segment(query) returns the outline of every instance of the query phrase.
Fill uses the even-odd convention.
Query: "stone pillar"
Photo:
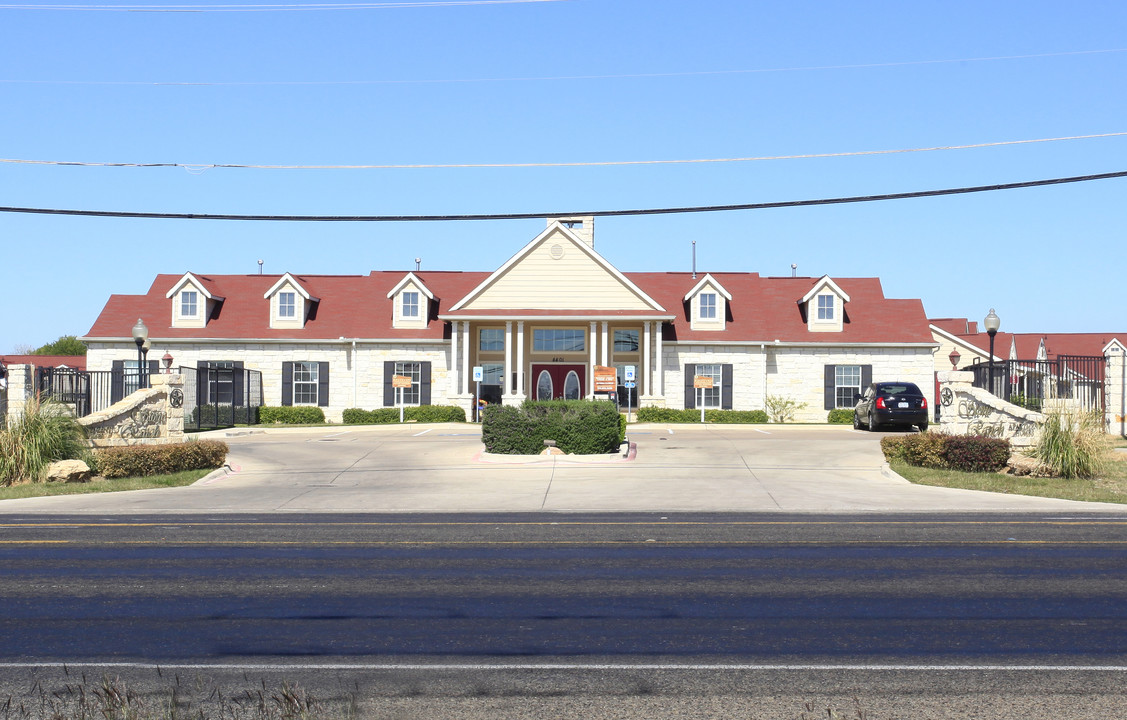
[[[651,396],[651,379],[653,368],[651,349],[651,322],[643,322],[644,336],[644,349],[642,355],[642,371],[643,387],[640,395],[647,398]]]
[[[457,321],[451,321],[450,325],[451,331],[451,355],[449,364],[450,380],[450,387],[449,391],[451,395],[455,395],[459,394],[460,386],[460,369],[461,365],[459,360],[459,335],[460,329]]]
[[[469,394],[468,385],[470,377],[470,369],[469,360],[471,347],[475,344],[471,334],[469,321],[462,321],[462,328],[464,350],[462,357],[461,388],[461,395],[465,396]]]
[[[1108,433],[1127,437],[1127,349],[1120,347],[1113,347],[1108,349],[1106,357],[1105,380],[1105,413]]]
[[[654,364],[655,368],[655,395],[664,397],[664,380],[663,351],[662,347],[663,331],[663,322],[659,321],[655,323],[656,336],[655,337],[655,352],[656,356]]]
[[[23,413],[27,401],[34,393],[34,365],[8,365],[7,408],[5,421],[9,425],[17,420]]]

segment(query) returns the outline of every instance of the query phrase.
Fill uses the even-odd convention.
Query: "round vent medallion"
[[[557,243],[552,245],[550,249],[550,254],[552,258],[557,260],[562,258],[564,254],[564,247],[560,244]]]

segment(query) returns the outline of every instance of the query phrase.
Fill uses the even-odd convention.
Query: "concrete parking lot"
[[[629,437],[635,450],[628,456],[495,456],[483,452],[479,427],[471,424],[399,425],[220,431],[206,434],[230,444],[229,467],[185,488],[6,501],[0,505],[0,512],[171,513],[283,512],[711,512],[720,511],[802,513],[1097,511],[1125,514],[1121,506],[914,486],[888,470],[878,444],[883,433],[858,432],[847,426],[755,425],[631,425]]]

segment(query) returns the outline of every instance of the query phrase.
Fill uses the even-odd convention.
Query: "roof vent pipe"
[[[261,258],[257,262],[257,263],[259,267],[259,275],[262,275],[264,262]]]
[[[695,239],[692,243],[692,279],[696,280],[696,242]]]
[[[796,277],[797,275],[797,267],[798,267],[796,263],[792,263],[791,266],[792,273],[792,277]]]
[[[420,269],[421,263],[421,258],[417,257],[415,259],[416,268],[415,269],[417,273]]]

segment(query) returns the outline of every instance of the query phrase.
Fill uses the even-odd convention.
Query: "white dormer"
[[[319,302],[319,298],[313,297],[294,276],[286,272],[262,297],[270,302],[270,327],[276,329],[302,329],[315,303]]]
[[[434,295],[418,277],[409,272],[386,296],[393,301],[393,328],[412,329],[427,328],[430,310],[430,303],[434,301]]]
[[[850,301],[849,296],[827,275],[819,279],[810,290],[803,296],[799,302],[805,308],[808,330],[812,332],[843,332],[845,309],[845,304]]]
[[[689,303],[691,330],[714,330],[721,331],[725,329],[727,310],[727,304],[731,302],[732,297],[728,291],[709,274],[705,274],[703,278],[684,296],[683,301]]]
[[[224,298],[212,293],[201,280],[188,272],[166,293],[166,298],[172,300],[171,327],[176,328],[201,328],[205,327],[215,308]]]

